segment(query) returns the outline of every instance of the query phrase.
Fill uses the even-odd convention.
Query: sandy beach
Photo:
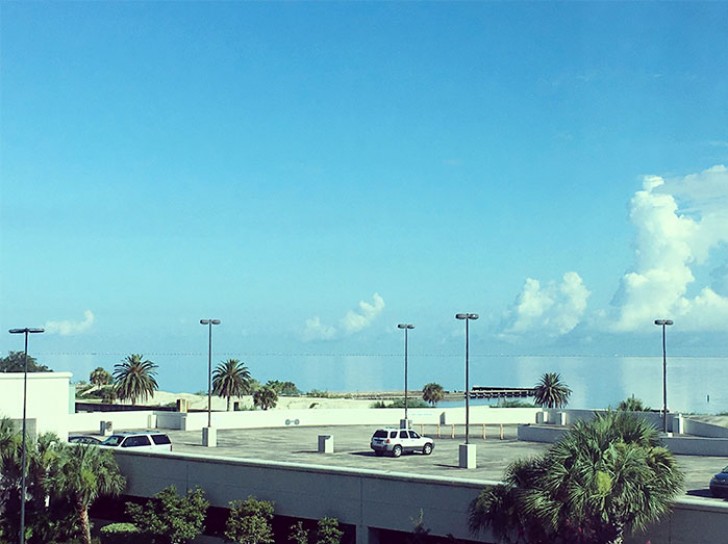
[[[371,399],[361,399],[297,396],[280,396],[275,409],[328,409],[351,408],[369,408],[376,401]],[[208,399],[206,395],[202,395],[187,393],[177,393],[158,391],[144,404],[151,406],[166,406],[176,403],[179,398],[187,401],[189,410],[207,409]],[[240,409],[249,409],[253,407],[253,400],[251,395],[231,399],[231,410],[233,403],[240,402]],[[211,400],[212,409],[219,411],[227,410],[227,399],[212,395]]]

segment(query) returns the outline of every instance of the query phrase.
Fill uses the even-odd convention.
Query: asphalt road
[[[497,433],[485,439],[471,435],[470,443],[477,445],[477,469],[463,469],[458,467],[458,446],[464,442],[464,438],[434,437],[435,449],[431,455],[411,454],[400,457],[377,457],[369,447],[369,440],[376,426],[293,427],[261,429],[217,430],[217,448],[202,447],[202,431],[168,431],[173,443],[174,451],[206,456],[216,456],[383,471],[437,476],[453,479],[500,481],[506,466],[514,460],[539,455],[548,448],[549,444],[516,441],[516,426],[504,426],[504,440],[499,439]],[[724,500],[710,497],[708,483],[712,475],[728,464],[728,459],[720,457],[677,456],[680,466],[685,474],[686,494],[716,501]],[[318,435],[333,435],[334,453],[318,453]]]

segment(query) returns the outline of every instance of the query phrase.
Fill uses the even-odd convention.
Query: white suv
[[[166,434],[155,432],[126,432],[112,434],[101,443],[100,446],[108,447],[127,448],[133,451],[172,451],[172,446],[170,438]]]
[[[371,439],[370,447],[378,457],[388,453],[395,457],[399,457],[403,453],[420,452],[428,456],[432,451],[434,447],[434,443],[432,439],[427,437],[421,436],[413,430],[405,429],[386,428],[376,430]]]

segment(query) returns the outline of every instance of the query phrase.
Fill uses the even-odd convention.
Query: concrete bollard
[[[334,453],[334,439],[333,435],[318,435],[318,453]]]

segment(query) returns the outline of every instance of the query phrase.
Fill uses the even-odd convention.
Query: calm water
[[[563,380],[573,391],[569,406],[582,409],[613,407],[632,394],[649,406],[658,409],[662,407],[662,357],[472,357],[470,363],[470,385],[477,386],[533,387],[545,372],[558,372]],[[262,382],[272,379],[293,381],[303,392],[315,389],[336,392],[392,391],[404,388],[402,357],[390,356],[256,356],[243,357],[255,378]],[[728,412],[728,358],[690,358],[668,357],[667,371],[668,391],[668,408],[672,411],[710,413]],[[440,383],[447,390],[460,391],[464,389],[464,361],[462,357],[445,357],[437,356],[419,357],[412,355],[409,360],[409,389],[415,390],[430,382]],[[190,362],[174,360],[165,361],[159,358],[160,372],[158,378],[160,389],[172,391],[198,391],[206,388],[206,368],[198,370],[199,376],[189,376]]]

